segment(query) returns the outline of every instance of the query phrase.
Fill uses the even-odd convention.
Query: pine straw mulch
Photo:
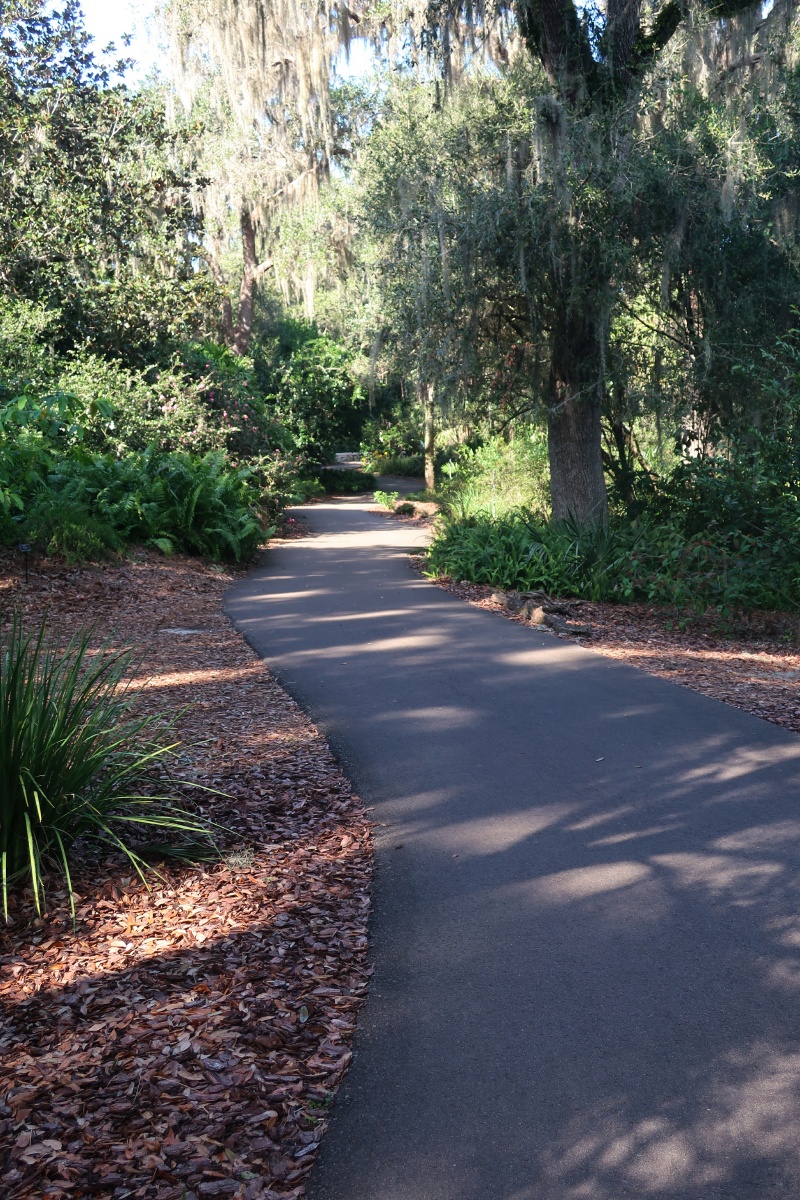
[[[223,1196],[288,1200],[302,1196],[332,1097],[349,1062],[352,1032],[368,979],[365,951],[371,860],[370,829],[362,807],[319,734],[222,614],[222,595],[232,576],[187,558],[166,559],[145,552],[116,566],[76,569],[37,561],[25,589],[16,559],[0,560],[0,610],[17,601],[31,624],[47,609],[66,632],[92,620],[124,642],[147,648],[142,704],[168,713],[193,705],[180,719],[182,746],[176,772],[230,794],[203,798],[202,809],[230,829],[222,862],[166,867],[147,891],[121,860],[86,862],[76,870],[77,931],[71,927],[63,885],[52,883],[45,918],[37,921],[19,897],[8,928],[0,931],[0,1046],[4,1065],[0,1096],[0,1194],[6,1200],[48,1197],[143,1197],[153,1200]]]
[[[708,613],[688,620],[673,612],[640,605],[615,605],[573,601],[575,620],[592,627],[591,635],[572,639],[610,657],[621,659],[636,667],[735,706],[800,734],[800,624],[793,614],[755,613],[746,618],[722,622],[718,614]],[[488,585],[459,582],[444,578],[430,581],[476,607],[497,612],[518,623],[527,625],[526,620],[489,599],[496,589]],[[421,556],[411,557],[417,571],[425,564]],[[552,633],[545,626],[537,626],[538,631]],[[563,639],[569,635],[551,633]]]

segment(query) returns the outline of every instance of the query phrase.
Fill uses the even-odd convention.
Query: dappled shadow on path
[[[347,1200],[617,1200],[622,1196],[695,1199],[800,1196],[800,805],[800,739],[751,717],[563,642],[462,605],[411,575],[402,561],[405,534],[352,508],[353,534],[332,533],[293,546],[249,586],[251,606],[234,598],[231,611],[339,742],[376,809],[382,852],[375,935],[377,994],[368,1007],[352,1094],[373,1098],[339,1117],[355,1186]],[[333,1196],[346,1167],[324,1156],[317,1196]]]

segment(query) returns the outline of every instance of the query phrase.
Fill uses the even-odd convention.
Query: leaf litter
[[[161,866],[146,889],[122,859],[79,859],[72,876],[77,896],[77,928],[73,931],[63,884],[50,880],[47,914],[37,921],[21,896],[0,934],[0,1046],[4,1067],[0,1096],[0,1192],[5,1200],[94,1197],[201,1200],[205,1197],[295,1200],[303,1196],[334,1094],[349,1064],[354,1023],[367,986],[366,938],[371,866],[371,829],[362,807],[319,732],[269,673],[223,614],[222,596],[233,575],[191,559],[142,553],[115,566],[72,568],[46,561],[33,564],[27,589],[11,556],[0,562],[0,609],[17,603],[31,624],[47,611],[65,635],[94,621],[99,634],[145,650],[139,704],[152,711],[179,712],[180,751],[174,774],[227,794],[204,793],[193,805],[226,828],[221,862]]]

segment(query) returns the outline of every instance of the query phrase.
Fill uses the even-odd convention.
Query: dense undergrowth
[[[642,480],[639,497],[627,511],[619,503],[606,529],[586,529],[572,522],[547,522],[543,504],[514,504],[514,471],[495,467],[493,486],[487,486],[485,465],[478,471],[481,454],[470,456],[462,483],[459,473],[442,490],[445,512],[428,557],[429,573],[519,590],[541,590],[553,595],[621,603],[636,601],[698,611],[715,608],[724,613],[752,609],[794,610],[800,607],[800,462],[796,438],[788,430],[782,437],[752,438],[749,451],[680,461],[665,477]],[[498,448],[482,456],[483,463],[499,456]],[[536,490],[536,476],[530,478],[531,492]]]
[[[374,483],[369,476],[325,471],[322,464],[357,428],[361,396],[342,349],[300,322],[284,322],[284,339],[258,360],[234,353],[209,339],[176,345],[148,368],[76,348],[61,353],[55,340],[56,314],[29,301],[0,302],[0,542],[30,544],[37,550],[73,561],[106,559],[134,543],[232,561],[245,560],[276,523],[286,505],[334,490],[364,491]]]

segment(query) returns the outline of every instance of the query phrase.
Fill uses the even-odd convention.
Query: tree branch
[[[575,101],[585,92],[592,89],[598,67],[592,55],[587,33],[581,22],[573,0],[518,0],[517,9],[521,32],[529,50],[539,58],[549,79],[570,100]],[[638,4],[641,0],[632,0]]]

